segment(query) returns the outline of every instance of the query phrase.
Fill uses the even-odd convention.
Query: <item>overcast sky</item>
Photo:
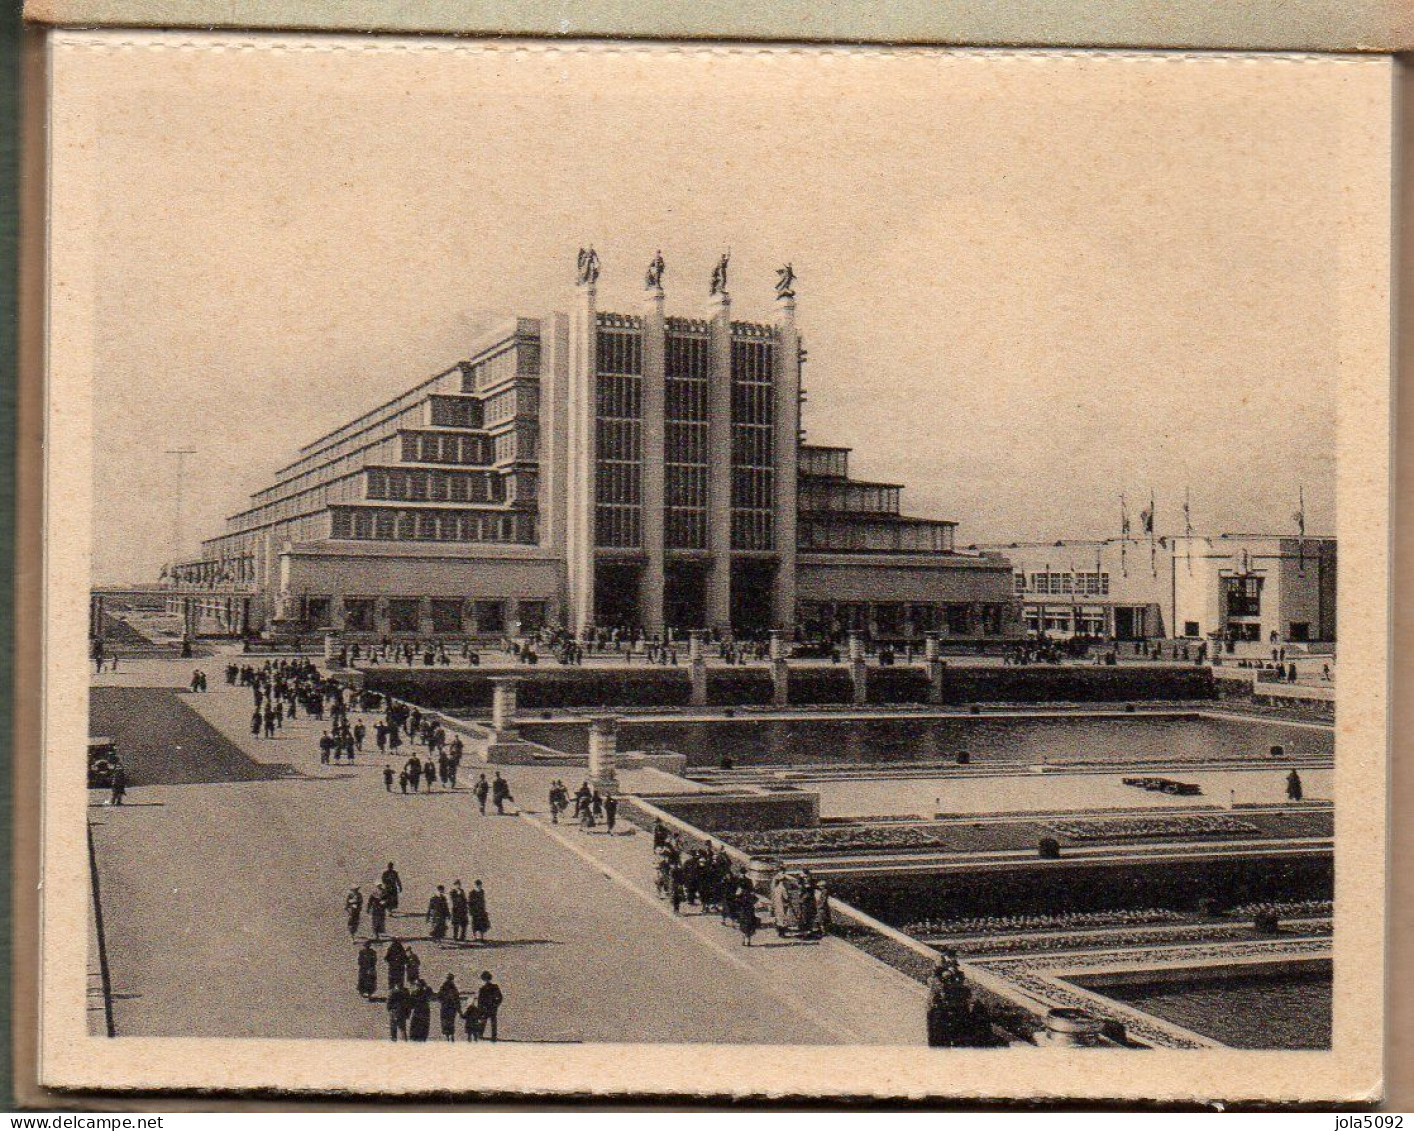
[[[854,446],[857,474],[904,483],[908,512],[960,521],[959,542],[1115,535],[1121,490],[1134,513],[1156,491],[1160,532],[1178,531],[1185,484],[1200,530],[1291,530],[1299,484],[1305,486],[1310,532],[1334,531],[1335,283],[1342,201],[1338,159],[1354,66],[1046,57],[913,56],[812,62],[801,54],[627,56],[459,51],[302,53],[133,52],[90,58],[100,211],[96,360],[95,579],[151,580],[171,550],[173,464],[165,449],[192,446],[186,501],[188,554],[306,441],[458,360],[489,318],[567,307],[577,246],[593,242],[602,260],[601,308],[639,310],[645,263],[663,249],[670,314],[702,311],[712,260],[730,246],[736,316],[768,316],[774,267],[790,259],[799,277],[799,321],[808,347],[806,424],[811,441]]]

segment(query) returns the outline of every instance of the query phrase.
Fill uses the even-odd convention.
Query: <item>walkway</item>
[[[143,704],[145,727],[216,735],[183,757],[210,760],[206,783],[136,785],[123,809],[92,808],[119,1035],[379,1038],[386,1035],[385,1012],[354,992],[355,950],[343,923],[342,896],[353,882],[368,891],[388,860],[396,861],[407,888],[404,912],[392,923],[424,959],[424,976],[435,988],[449,970],[470,991],[482,969],[492,969],[507,994],[502,1031],[509,1039],[536,1041],[776,1043],[921,1043],[921,992],[914,983],[836,939],[819,945],[741,947],[737,934],[702,916],[675,917],[651,895],[651,846],[646,835],[594,836],[552,828],[537,814],[480,817],[468,789],[409,796],[384,792],[380,760],[369,757],[355,767],[318,765],[316,723],[302,718],[269,741],[249,736],[249,690],[224,685],[225,656],[203,661],[143,661],[101,682],[154,687],[186,684],[193,666],[207,670],[211,691],[154,696]],[[494,928],[490,946],[441,946],[421,939],[425,929],[417,914],[437,883],[485,881]],[[554,770],[506,770],[520,803],[539,809]],[[291,765],[298,777],[252,781],[230,761],[232,747],[256,766]]]

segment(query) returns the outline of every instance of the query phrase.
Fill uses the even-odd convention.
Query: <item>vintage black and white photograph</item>
[[[1366,652],[1347,655],[1347,594],[1386,513],[1389,63],[1381,59],[827,49],[585,48],[61,31],[53,43],[50,464],[76,492],[50,501],[65,550],[64,649],[50,652],[84,705],[48,755],[49,901],[67,900],[67,956],[45,1003],[79,1045],[144,1080],[177,1057],[184,1082],[218,1070],[164,1039],[221,1041],[223,1084],[363,1087],[308,1064],[380,1065],[366,1086],[550,1090],[582,1046],[648,1046],[654,1069],[707,1045],[735,1058],[700,1087],[757,1090],[779,1055],[814,1055],[815,1088],[838,1050],[907,1072],[913,1089],[1013,1092],[1009,1055],[1062,1094],[1084,1050],[1187,1055],[1134,1062],[1136,1075],[1255,1051],[1311,1054],[1271,1063],[1275,1088],[1299,1089],[1341,1045],[1340,1004],[1377,970],[1339,962],[1348,915],[1380,914],[1383,740],[1382,608],[1359,604]],[[426,1042],[418,1061],[387,1060],[389,1044]]]

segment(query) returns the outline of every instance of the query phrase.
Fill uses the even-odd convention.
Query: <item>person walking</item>
[[[384,902],[389,912],[396,912],[403,887],[401,879],[392,862],[390,862],[381,877],[381,881],[384,891]]]
[[[1286,779],[1286,794],[1289,801],[1302,801],[1304,794],[1303,783],[1297,770],[1292,769]]]
[[[383,959],[388,969],[388,982],[390,989],[403,987],[406,979],[408,951],[399,938],[393,938],[386,949]]]
[[[407,989],[400,983],[396,985],[390,985],[386,1001],[389,1024],[389,1036],[392,1041],[402,1040],[407,1041],[409,1037],[408,1023],[411,1010],[411,999]]]
[[[492,799],[498,815],[505,815],[504,804],[509,801],[514,802],[509,785],[499,772],[496,772],[492,786]]]
[[[453,941],[466,941],[469,923],[469,908],[467,895],[462,887],[461,880],[456,880],[453,885],[450,895],[450,909]]]
[[[504,1000],[503,992],[489,971],[483,971],[481,975],[481,984],[477,993],[477,1005],[484,1019],[484,1023],[489,1032],[489,1039],[493,1042],[498,1041],[498,1014]]]
[[[348,931],[351,938],[355,936],[359,926],[364,905],[364,898],[358,885],[356,885],[346,894],[345,907],[347,918]]]
[[[409,945],[406,949],[405,957],[407,982],[410,986],[420,979],[421,959]]]
[[[431,794],[437,775],[436,767],[430,756],[423,764],[422,769],[427,792]]]
[[[440,1010],[440,1026],[444,1041],[454,1041],[456,1025],[460,1015],[460,991],[455,982],[453,974],[448,973],[437,993]]]
[[[477,801],[479,809],[481,815],[485,816],[487,798],[490,792],[490,787],[488,782],[484,773],[479,775],[478,780],[475,785],[473,791]]]
[[[750,947],[759,926],[755,892],[748,885],[740,895],[736,915],[738,927],[742,935],[742,945]]]
[[[468,908],[472,933],[475,940],[484,942],[491,925],[486,894],[482,881],[478,879],[474,883],[472,890],[467,893]]]
[[[605,822],[607,831],[610,835],[614,834],[618,805],[616,798],[612,795],[606,795],[603,804]]]
[[[377,889],[368,898],[366,906],[374,938],[381,938],[386,930],[386,909],[383,898]]]
[[[469,1001],[462,1015],[464,1023],[465,1036],[468,1041],[479,1042],[484,1034],[485,1028],[485,1019],[475,999]]]
[[[433,994],[430,988],[421,978],[416,978],[410,991],[411,1006],[408,1024],[408,1039],[415,1042],[426,1042],[430,1035],[430,1011]]]
[[[358,971],[357,986],[359,994],[366,999],[370,999],[376,991],[378,955],[371,941],[365,941],[358,954]]]
[[[109,802],[110,806],[123,806],[127,787],[127,777],[125,769],[121,762],[115,762],[112,771],[110,782],[110,797]]]
[[[436,892],[429,901],[426,917],[430,930],[430,937],[437,942],[445,938],[450,911],[445,889],[442,885],[438,885]]]
[[[385,764],[383,771],[383,779],[385,783],[385,791],[391,793],[395,776],[391,766]]]

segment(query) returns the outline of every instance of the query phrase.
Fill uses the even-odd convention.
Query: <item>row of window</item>
[[[708,462],[708,425],[704,422],[680,422],[668,421],[665,426],[665,460],[669,463],[704,465]]]
[[[733,550],[753,550],[768,551],[774,549],[774,514],[768,510],[734,510],[731,519],[731,541]]]
[[[433,395],[429,399],[430,424],[440,427],[481,428],[483,423],[482,403],[473,400]]]
[[[673,508],[666,513],[664,530],[665,544],[669,548],[698,550],[707,548],[707,511],[703,508]]]
[[[665,471],[665,500],[668,508],[706,508],[708,500],[708,469],[704,466],[693,464],[667,464]]]
[[[734,424],[772,425],[775,418],[775,400],[773,387],[768,384],[751,382],[734,379],[731,392],[731,417]]]
[[[491,387],[515,376],[537,376],[540,368],[540,345],[538,341],[521,341],[511,348],[475,365],[463,369],[462,392],[471,393]]]
[[[908,637],[944,631],[951,635],[999,635],[1005,630],[1006,606],[989,603],[978,604],[954,603],[940,605],[900,602],[801,602],[800,613],[803,627],[809,632],[863,632],[885,637]]]
[[[633,332],[615,332],[601,329],[597,335],[596,372],[600,374],[619,374],[642,375],[642,340],[640,334]]]
[[[601,375],[596,380],[596,416],[600,419],[639,419],[642,415],[642,381],[639,377],[613,374]]]
[[[381,624],[377,598],[342,598],[343,627],[346,631],[367,632],[461,634],[497,634],[505,632],[509,623],[506,600],[484,599],[433,598],[428,602],[427,619],[422,618],[422,601],[418,598],[387,598],[384,602]],[[547,602],[522,600],[517,603],[515,618],[521,631],[533,631],[545,626],[547,611]],[[302,617],[314,627],[327,627],[332,623],[333,599],[326,597],[308,597],[303,600]]]
[[[642,500],[640,466],[634,463],[601,461],[596,463],[595,478],[595,492],[596,504],[640,505]]]
[[[736,467],[751,467],[768,468],[774,466],[774,433],[770,426],[734,423],[731,430],[732,440],[732,464]]]
[[[668,420],[706,421],[708,413],[708,385],[705,379],[670,378],[665,379],[665,415]]]
[[[1091,596],[1108,595],[1110,591],[1110,578],[1108,572],[1065,572],[1044,571],[1028,574],[1019,571],[1015,575],[1015,589],[1017,593],[1028,592],[1044,595],[1086,595]]]
[[[802,480],[799,491],[799,506],[802,511],[826,511],[852,513],[874,513],[897,514],[900,508],[900,488],[893,487],[813,479]]]
[[[515,461],[526,461],[538,459],[539,430],[532,426],[518,427],[495,436],[492,448],[494,462],[498,464]]]
[[[439,463],[478,466],[485,466],[491,462],[492,449],[489,437],[477,435],[464,435],[424,432],[404,432],[401,439],[401,457],[404,462]]]
[[[706,338],[669,335],[666,342],[665,363],[665,373],[668,378],[689,378],[705,381],[710,371],[710,343]]]
[[[641,509],[631,505],[614,505],[598,504],[595,509],[596,545],[613,548],[639,548],[642,543]]]
[[[490,472],[452,472],[370,468],[367,472],[367,498],[374,499],[468,502],[478,503],[499,502],[504,496],[502,479]]]
[[[954,549],[953,526],[946,523],[896,523],[817,521],[802,519],[798,527],[798,547],[803,550],[828,551],[832,550],[853,551],[916,552],[948,553]]]
[[[536,384],[521,384],[506,389],[488,398],[484,403],[484,425],[489,428],[518,418],[535,419],[539,414],[539,390]]]
[[[636,463],[641,460],[641,424],[636,420],[600,419],[596,422],[596,448],[597,460],[601,463],[608,461],[620,461]]]
[[[731,344],[731,370],[733,381],[760,383],[768,385],[774,382],[774,358],[775,348],[772,342],[758,340],[733,340]]]
[[[732,509],[753,510],[772,510],[773,504],[774,472],[768,468],[743,468],[739,467],[732,470]]]
[[[331,537],[339,539],[398,541],[483,542],[490,543],[533,543],[535,539],[535,522],[532,514],[518,513],[419,510],[412,511],[377,508],[340,508],[333,511]]]

